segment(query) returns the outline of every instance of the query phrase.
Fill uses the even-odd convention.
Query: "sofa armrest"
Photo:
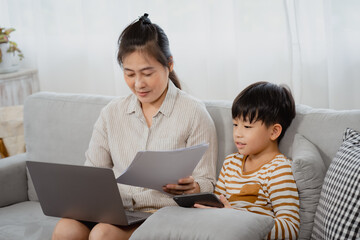
[[[16,203],[28,200],[27,187],[26,164],[26,153],[24,153],[5,158],[0,160],[0,187],[1,191],[0,196],[0,207],[2,207]]]

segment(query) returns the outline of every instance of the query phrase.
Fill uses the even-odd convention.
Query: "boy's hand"
[[[220,195],[220,201],[224,204],[224,208],[232,208],[229,202],[224,195]],[[211,207],[199,204],[194,204],[194,207],[197,208],[217,208],[215,207]]]
[[[168,193],[175,195],[190,194],[194,193],[198,193],[200,192],[200,188],[198,183],[196,182],[192,176],[190,176],[186,178],[179,179],[177,184],[167,184],[167,185],[163,187],[163,190]]]

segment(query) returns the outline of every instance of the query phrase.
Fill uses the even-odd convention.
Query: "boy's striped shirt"
[[[244,172],[243,168],[246,157],[238,153],[228,155],[224,162],[214,193],[218,195],[222,194],[228,199],[233,208],[246,210],[252,212],[273,217],[275,220],[275,225],[267,237],[269,239],[296,239],[298,234],[300,224],[299,213],[299,197],[295,181],[291,169],[290,160],[283,155],[279,154],[257,169],[253,171]]]

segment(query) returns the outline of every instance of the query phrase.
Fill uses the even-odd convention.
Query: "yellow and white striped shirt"
[[[299,197],[295,181],[292,173],[290,160],[281,154],[274,157],[257,169],[253,171],[244,172],[243,167],[247,156],[236,153],[227,156],[223,164],[215,190],[215,194],[219,195],[222,194],[228,199],[233,208],[246,210],[251,212],[270,216],[275,219],[275,225],[267,237],[269,239],[297,239],[300,224],[299,211]]]

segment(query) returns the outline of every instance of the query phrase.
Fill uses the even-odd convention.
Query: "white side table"
[[[36,69],[20,69],[19,71],[11,73],[6,73],[0,74],[0,107],[6,106],[19,105],[23,105],[26,97],[36,92],[40,91],[38,73]]]

